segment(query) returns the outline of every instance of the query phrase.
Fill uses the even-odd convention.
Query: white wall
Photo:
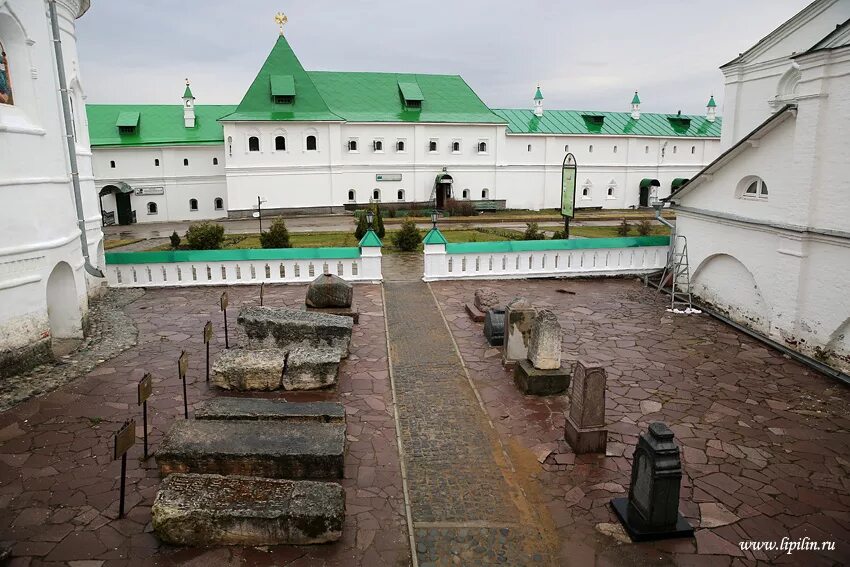
[[[75,284],[69,295],[78,298],[80,317],[87,315],[87,295],[98,291],[101,280],[88,277],[84,271],[64,131],[62,110],[52,41],[45,3],[28,0],[8,0],[0,6],[0,40],[8,54],[15,106],[0,105],[0,155],[3,163],[0,172],[0,201],[4,204],[0,216],[0,357],[21,354],[51,335],[47,311],[47,281],[54,269],[64,263],[70,266]],[[100,219],[91,168],[83,101],[84,97],[75,42],[75,20],[81,8],[79,0],[64,0],[57,4],[65,66],[76,115],[77,153],[87,235],[92,262],[102,264]]]

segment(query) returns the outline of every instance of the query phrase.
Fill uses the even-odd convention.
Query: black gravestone
[[[674,440],[674,433],[663,423],[658,422],[650,424],[647,434],[641,434],[633,458],[631,481],[628,498],[613,498],[611,504],[624,527],[633,541],[641,541],[693,536],[693,529],[686,519],[678,511],[680,489],[682,473],[679,449]]]
[[[504,342],[505,318],[505,310],[501,309],[491,309],[486,312],[484,324],[484,334],[490,346],[502,346]]]

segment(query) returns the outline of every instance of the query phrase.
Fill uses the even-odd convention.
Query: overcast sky
[[[287,14],[286,36],[306,70],[369,71],[460,74],[490,107],[529,108],[537,82],[542,88],[547,109],[627,110],[634,90],[639,89],[644,111],[702,113],[710,93],[722,107],[723,81],[718,67],[746,49],[805,6],[806,0],[641,0],[548,1],[468,0],[362,0],[356,1],[324,0],[244,0],[240,2],[213,0],[94,0],[89,11],[78,22],[78,42],[84,88],[90,103],[180,103],[184,78],[189,76],[197,104],[237,104],[276,41],[278,30],[272,16],[280,9]]]

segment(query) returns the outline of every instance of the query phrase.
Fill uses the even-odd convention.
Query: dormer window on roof
[[[270,85],[272,98],[276,104],[293,104],[295,96],[295,88],[294,77],[291,75],[270,75]]]
[[[140,113],[136,111],[124,111],[119,113],[116,123],[120,134],[134,134],[137,130],[140,118]]]
[[[604,124],[604,115],[590,114],[582,114],[581,116],[585,123],[587,129],[591,132],[599,132],[602,128]]]
[[[422,103],[424,99],[421,89],[417,83],[413,81],[398,81],[398,85],[401,96],[407,109],[421,109]]]
[[[676,115],[667,117],[669,122],[673,128],[677,133],[684,133],[689,129],[691,121],[689,117],[681,115],[681,111]]]

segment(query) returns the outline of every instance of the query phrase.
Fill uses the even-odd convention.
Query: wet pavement
[[[141,426],[128,462],[127,519],[117,519],[119,463],[111,460],[112,435],[129,415],[141,423],[135,386],[146,370],[154,374],[154,393],[149,405],[153,451],[170,424],[182,418],[183,400],[175,364],[182,349],[190,354],[188,385],[190,406],[216,394],[204,381],[202,327],[209,318],[214,324],[213,357],[225,346],[217,300],[222,288],[152,289],[122,309],[138,330],[137,344],[54,391],[0,413],[0,546],[12,547],[11,565],[94,567],[102,565],[362,565],[366,566],[441,565],[505,564],[727,566],[773,564],[816,566],[850,564],[850,391],[708,316],[667,314],[664,299],[632,280],[611,279],[420,283],[422,256],[386,256],[388,284],[355,286],[362,322],[355,326],[351,356],[343,362],[337,391],[263,395],[294,400],[339,400],[345,405],[347,420],[345,475],[347,518],[342,540],[326,546],[182,549],[160,544],[150,530],[150,508],[160,479],[153,460],[141,461]],[[575,456],[563,439],[567,395],[542,398],[521,395],[500,363],[500,351],[486,346],[481,325],[468,319],[462,306],[484,284],[497,290],[503,303],[522,293],[537,306],[553,308],[562,325],[564,358],[601,363],[608,371],[607,420],[609,435],[607,456]],[[607,502],[628,492],[631,459],[638,433],[655,420],[669,424],[682,450],[684,475],[679,509],[697,529],[695,538],[636,544],[628,542]],[[738,542],[806,539],[835,542],[835,551],[741,552]],[[230,286],[231,343],[241,343],[234,319],[240,305],[258,301],[256,286]],[[301,306],[305,286],[266,286],[266,304]],[[384,292],[391,340],[397,339],[398,430],[387,356]],[[410,543],[401,462],[407,467],[409,503],[415,529]],[[399,431],[406,458],[399,459]]]

